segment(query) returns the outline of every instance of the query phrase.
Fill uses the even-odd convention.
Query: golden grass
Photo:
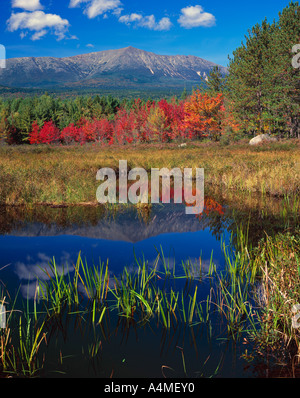
[[[99,184],[96,180],[96,172],[103,167],[110,167],[117,170],[119,166],[119,160],[128,160],[128,168],[141,167],[150,172],[152,167],[161,168],[165,167],[171,169],[175,167],[186,168],[205,168],[205,186],[218,187],[230,191],[257,193],[261,193],[273,196],[297,195],[300,191],[300,161],[299,140],[275,143],[251,148],[246,142],[229,146],[223,146],[219,144],[207,143],[198,144],[190,143],[184,148],[180,148],[175,144],[154,145],[102,146],[93,145],[77,146],[59,146],[55,147],[45,146],[36,147],[32,146],[10,147],[6,146],[0,147],[0,203],[8,205],[31,204],[41,203],[46,204],[96,204],[96,190]]]

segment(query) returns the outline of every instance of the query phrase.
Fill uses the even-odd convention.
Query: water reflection
[[[214,259],[217,266],[223,266],[220,241],[211,234],[207,219],[200,220],[194,217],[185,215],[184,207],[160,207],[152,210],[151,219],[145,223],[133,209],[125,210],[113,215],[107,214],[100,218],[98,222],[72,223],[67,223],[63,226],[53,222],[45,223],[36,220],[21,222],[14,225],[9,232],[0,237],[1,257],[1,265],[11,264],[5,273],[6,283],[12,282],[12,275],[16,276],[22,285],[21,291],[32,297],[35,291],[35,278],[46,279],[48,275],[43,271],[49,269],[49,263],[55,258],[56,265],[62,273],[73,269],[72,264],[76,263],[79,251],[88,264],[96,264],[109,262],[109,269],[116,275],[121,274],[125,265],[129,270],[136,268],[136,259],[141,261],[145,259],[150,266],[155,262],[158,252],[162,251],[169,268],[188,260],[198,264],[201,257],[203,270],[208,269],[212,251],[214,252]],[[4,273],[0,278],[4,280]]]
[[[163,250],[165,261],[171,271],[183,261],[201,265],[204,273],[208,271],[212,255],[218,271],[225,265],[221,245],[223,241],[228,244],[233,232],[233,240],[237,224],[249,225],[250,242],[254,244],[263,237],[265,233],[272,234],[298,224],[299,219],[296,212],[286,213],[283,201],[251,196],[239,197],[227,192],[221,192],[206,197],[205,213],[198,217],[186,215],[184,206],[176,205],[107,208],[103,207],[0,207],[0,279],[11,293],[21,285],[21,296],[32,298],[36,295],[36,277],[45,282],[50,272],[49,265],[54,258],[60,275],[74,272],[73,264],[77,261],[79,251],[89,264],[109,261],[110,276],[121,274],[125,265],[129,271],[136,269],[136,260],[145,259],[150,266],[155,262],[159,251]],[[131,322],[110,310],[105,313],[104,321],[96,329],[81,313],[74,317],[51,317],[47,323],[47,362],[45,372],[49,378],[53,370],[71,372],[72,377],[163,377],[185,377],[182,360],[186,360],[189,377],[211,376],[217,368],[221,369],[222,377],[253,377],[253,367],[244,371],[245,362],[240,358],[246,347],[241,344],[237,345],[225,338],[224,329],[227,325],[220,323],[200,324],[191,328],[175,321],[168,330],[164,329],[153,320],[144,327],[143,323]],[[199,286],[197,300],[207,299],[211,285],[205,279]],[[86,311],[85,316],[90,317],[92,312]]]
[[[250,195],[238,199],[229,193],[219,192],[206,196],[204,213],[199,216],[186,215],[184,205],[120,206],[109,208],[100,206],[90,207],[46,207],[38,206],[30,208],[20,207],[0,207],[0,248],[1,252],[0,267],[11,264],[1,272],[1,280],[8,286],[21,284],[21,292],[32,297],[35,291],[35,278],[47,279],[45,271],[54,257],[59,270],[63,273],[73,269],[72,264],[76,263],[79,251],[89,264],[109,261],[109,270],[116,275],[120,274],[125,266],[129,269],[136,267],[135,255],[139,260],[145,258],[150,266],[156,259],[158,252],[162,250],[170,266],[189,260],[196,265],[201,259],[203,270],[208,269],[212,253],[214,262],[219,269],[223,267],[224,261],[221,245],[221,239],[228,243],[231,235],[236,229],[236,225],[249,225],[249,235],[251,243],[255,244],[266,232],[270,234],[282,230],[298,220],[294,214],[289,217],[282,212],[283,200],[272,200],[268,198],[256,198]]]

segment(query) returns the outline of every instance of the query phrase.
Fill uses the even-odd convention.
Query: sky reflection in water
[[[74,222],[70,226],[62,227],[55,224],[44,224],[40,222],[23,222],[9,232],[0,236],[0,246],[1,254],[0,267],[10,265],[1,271],[1,280],[8,286],[17,286],[22,285],[21,292],[27,295],[27,291],[34,290],[36,276],[42,279],[48,278],[41,268],[47,268],[54,257],[60,271],[68,264],[71,270],[78,257],[79,251],[88,264],[109,263],[110,272],[119,275],[125,266],[129,269],[136,267],[135,256],[139,260],[145,259],[149,265],[154,264],[159,251],[163,250],[164,255],[172,268],[176,260],[176,269],[184,261],[189,260],[195,264],[199,263],[199,259],[202,255],[202,265],[204,270],[208,269],[212,252],[214,261],[218,268],[224,266],[224,259],[222,254],[220,237],[213,234],[206,218],[199,220],[194,216],[186,215],[183,207],[171,206],[159,206],[152,211],[150,219],[145,223],[136,212],[129,210],[116,215],[112,218],[100,218],[97,223],[78,224]],[[224,232],[224,239],[229,242],[229,234]]]

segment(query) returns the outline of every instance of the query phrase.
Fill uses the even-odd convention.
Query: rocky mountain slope
[[[171,82],[189,81],[200,82],[201,76],[206,76],[215,64],[195,56],[185,56],[179,55],[173,56],[159,55],[130,47],[121,49],[104,51],[64,58],[44,57],[32,57],[8,59],[6,69],[0,69],[0,84],[12,87],[24,87],[33,88],[37,87],[68,86],[73,87],[84,86],[88,87],[107,86],[118,86],[127,87],[145,84],[164,84],[164,82]],[[223,73],[226,74],[226,68],[221,67]]]

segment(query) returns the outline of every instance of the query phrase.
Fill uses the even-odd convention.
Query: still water
[[[88,221],[79,224],[75,221],[70,224],[62,226],[52,222],[50,217],[47,224],[38,221],[20,222],[9,231],[0,237],[1,261],[1,267],[8,265],[2,272],[2,280],[5,273],[5,283],[9,285],[19,284],[23,293],[27,296],[30,283],[35,280],[36,276],[43,277],[41,269],[46,267],[54,257],[58,266],[76,263],[79,254],[91,264],[108,261],[110,270],[117,275],[121,273],[124,267],[133,268],[137,265],[135,257],[139,259],[145,258],[150,265],[155,262],[159,251],[163,251],[165,257],[171,266],[175,265],[187,260],[198,262],[201,256],[204,269],[208,267],[211,259],[212,251],[215,264],[221,268],[224,264],[221,247],[220,238],[213,235],[206,219],[201,221],[193,216],[186,215],[184,207],[158,206],[151,211],[151,219],[145,221],[135,210],[131,209],[111,214],[105,214],[95,224]],[[229,232],[225,231],[223,236],[227,242],[229,238]]]
[[[98,208],[40,208],[28,209],[4,207],[0,209],[1,226],[0,247],[1,252],[0,267],[0,280],[12,295],[18,290],[24,299],[33,299],[36,291],[36,278],[46,279],[45,270],[54,257],[59,269],[63,270],[65,266],[75,264],[79,253],[89,264],[108,263],[110,271],[117,276],[125,269],[135,270],[137,260],[145,259],[150,267],[156,260],[158,252],[162,252],[171,269],[188,260],[197,265],[201,259],[203,269],[207,271],[212,259],[218,271],[226,265],[221,245],[228,245],[236,223],[247,219],[248,209],[235,211],[225,202],[212,201],[207,212],[200,217],[186,215],[184,205],[158,205],[148,209],[122,208],[116,211]],[[78,318],[66,319],[65,323],[49,330],[45,365],[41,374],[45,377],[158,377],[253,377],[257,377],[261,369],[258,365],[250,366],[242,357],[246,347],[241,343],[232,342],[219,328],[214,329],[214,325],[198,325],[194,327],[175,327],[168,331],[150,321],[145,325],[124,324],[123,320],[111,313],[100,331],[96,331]],[[260,236],[260,229],[268,227],[259,217],[250,223],[255,238]],[[200,293],[204,300],[210,292],[209,281],[204,281]]]

